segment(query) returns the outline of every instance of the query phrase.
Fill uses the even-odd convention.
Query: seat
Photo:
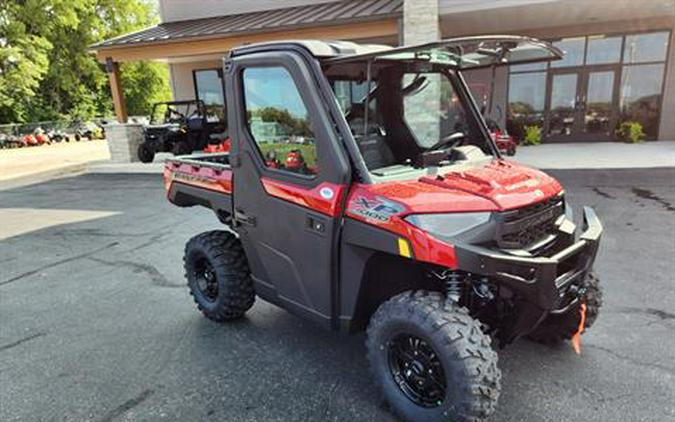
[[[366,165],[369,170],[381,168],[396,164],[395,156],[385,141],[385,135],[383,129],[376,123],[369,121],[364,136],[364,119],[362,116],[362,107],[360,104],[353,106],[349,116],[349,122],[350,128]]]

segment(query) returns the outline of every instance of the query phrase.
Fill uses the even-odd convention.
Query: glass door
[[[580,88],[581,72],[578,70],[569,70],[559,71],[549,71],[547,103],[547,121],[545,127],[545,135],[548,141],[575,141],[574,136],[579,132],[580,120],[579,108],[581,103]]]
[[[599,141],[614,139],[618,114],[618,83],[616,70],[612,68],[605,68],[593,69],[589,68],[584,71],[579,108],[581,112],[581,131],[577,136],[578,140]]]
[[[613,66],[596,66],[592,67],[580,68],[550,71],[549,75],[547,91],[547,116],[545,128],[546,140],[574,142],[579,141],[600,141],[613,139],[618,117],[618,88],[617,69]]]

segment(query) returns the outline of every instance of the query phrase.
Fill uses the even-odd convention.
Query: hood
[[[405,206],[407,213],[475,212],[480,211],[501,211],[524,207],[551,197],[562,191],[562,186],[556,180],[540,171],[505,160],[494,160],[482,165],[465,171],[444,173],[435,177],[425,176],[413,181],[400,181],[369,185],[367,189],[371,195],[381,196]]]

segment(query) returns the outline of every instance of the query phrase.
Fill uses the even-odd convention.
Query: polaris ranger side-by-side
[[[548,43],[526,37],[488,36],[447,40],[413,47],[364,46],[346,42],[292,41],[245,46],[232,51],[224,60],[227,119],[232,144],[230,153],[195,155],[166,160],[164,175],[169,201],[181,207],[199,205],[211,208],[229,230],[202,233],[187,242],[184,263],[189,289],[204,316],[220,322],[242,317],[257,296],[330,329],[349,332],[366,329],[368,357],[376,383],[395,412],[406,420],[481,420],[494,412],[500,391],[501,374],[492,345],[505,346],[523,335],[546,343],[575,338],[594,323],[601,303],[601,292],[592,268],[603,227],[593,210],[584,207],[582,228],[575,225],[561,185],[545,173],[502,159],[461,75],[467,69],[559,59],[563,53]]]
[[[207,114],[207,108],[203,101],[197,100],[186,100],[154,103],[150,118],[150,122],[143,127],[144,140],[138,145],[137,154],[140,161],[146,163],[152,162],[157,152],[170,152],[176,155],[183,155],[192,153],[196,149],[202,149],[207,145],[210,134],[222,132],[222,122],[212,121]]]

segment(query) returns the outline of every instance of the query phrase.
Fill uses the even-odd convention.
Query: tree
[[[26,117],[26,100],[33,97],[39,89],[40,83],[48,69],[48,55],[53,45],[45,37],[32,33],[30,28],[22,20],[17,18],[28,12],[17,3],[6,0],[0,0],[0,122],[21,121]]]
[[[84,118],[111,113],[112,106],[108,80],[103,67],[88,50],[90,44],[155,24],[157,19],[154,5],[147,0],[0,0],[0,123],[4,122],[53,119],[65,116]],[[168,75],[165,65],[156,63],[132,63],[124,65],[123,83],[131,114],[147,114],[150,101],[168,98]]]
[[[126,106],[129,115],[148,115],[151,111],[153,104],[157,102],[168,101],[171,99],[171,91],[168,84],[168,69],[166,65],[148,62],[137,62],[135,63],[126,63],[122,65],[121,74]]]

